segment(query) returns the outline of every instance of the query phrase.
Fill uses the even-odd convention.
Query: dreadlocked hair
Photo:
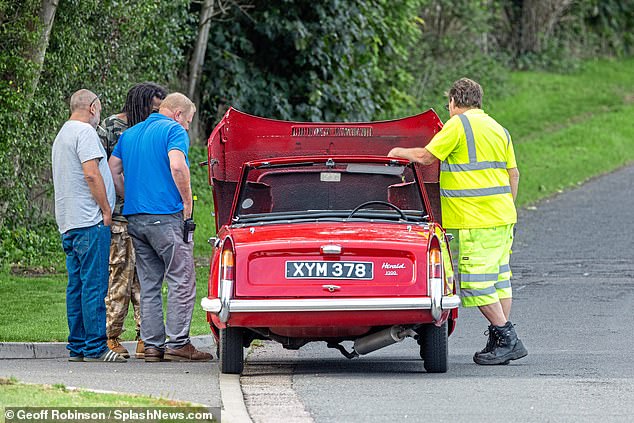
[[[126,114],[128,124],[130,127],[135,125],[140,122],[144,121],[152,113],[153,103],[153,98],[156,97],[160,99],[164,99],[167,93],[165,89],[159,85],[151,82],[145,82],[134,85],[128,92],[125,103],[121,112]]]

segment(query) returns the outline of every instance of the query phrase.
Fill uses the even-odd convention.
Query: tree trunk
[[[27,105],[30,109],[30,103],[35,93],[43,67],[44,60],[59,0],[42,0],[38,11],[39,23],[38,27],[32,29],[38,31],[37,42],[31,46],[26,48],[22,54],[27,60],[31,61],[37,66],[31,80],[25,83],[23,88],[28,100]],[[15,181],[20,177],[21,169],[21,155],[19,150],[16,150],[12,158],[13,168],[13,178],[7,183],[9,190],[15,186]],[[0,202],[0,229],[4,226],[5,220],[9,211],[9,200],[2,199]],[[21,114],[28,115],[28,110],[22,110]]]
[[[199,23],[197,40],[195,46],[190,62],[189,71],[189,77],[187,94],[190,99],[195,102],[198,111],[200,108],[199,82],[200,82],[208,40],[211,22],[211,18],[214,12],[215,0],[204,0],[201,10]],[[201,123],[199,117],[201,113],[197,113],[192,124],[192,138],[195,140],[199,139],[201,134]]]
[[[36,72],[32,81],[29,93],[33,95],[37,87],[42,70],[46,51],[49,43],[50,34],[52,29],[56,11],[58,6],[59,0],[42,0],[39,12],[39,18],[41,27],[39,29],[39,40],[27,54],[27,57],[36,64]]]

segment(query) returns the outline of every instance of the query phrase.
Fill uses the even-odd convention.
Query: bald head
[[[196,110],[195,104],[187,97],[180,93],[176,92],[168,95],[165,98],[161,103],[159,113],[160,113],[173,119],[181,125],[186,130],[188,130]]]
[[[88,109],[93,102],[97,99],[97,95],[91,91],[86,89],[80,89],[74,93],[71,97],[70,102],[70,109],[71,113],[84,109]]]
[[[175,92],[166,96],[164,100],[161,103],[160,109],[168,109],[173,112],[180,111],[184,113],[193,115],[196,110],[195,104],[186,96],[181,93]]]
[[[101,103],[97,95],[91,91],[86,89],[80,89],[71,96],[70,105],[71,114],[70,119],[73,120],[78,120],[89,124],[94,127],[97,126],[100,118],[101,108]]]

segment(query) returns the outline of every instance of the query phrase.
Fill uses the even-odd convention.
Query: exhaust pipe
[[[354,354],[359,355],[364,355],[377,350],[399,342],[406,338],[408,336],[412,336],[409,329],[407,330],[401,326],[393,326],[391,327],[358,339],[354,341],[354,347],[353,345]]]

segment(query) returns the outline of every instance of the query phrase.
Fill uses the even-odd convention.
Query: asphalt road
[[[270,421],[325,422],[445,421],[458,422],[634,422],[634,241],[634,165],[591,181],[577,189],[559,195],[532,208],[521,211],[511,264],[514,274],[514,305],[511,318],[530,355],[507,366],[481,367],[472,362],[472,354],[484,346],[486,323],[477,311],[461,309],[457,329],[450,339],[450,368],[447,374],[426,374],[422,366],[415,341],[410,339],[358,359],[349,360],[320,343],[309,344],[297,352],[284,351],[275,345],[268,345],[252,354],[241,380],[248,410],[254,421]]]
[[[484,347],[486,323],[477,311],[461,309],[457,330],[450,338],[450,368],[447,374],[428,374],[424,371],[416,343],[411,339],[360,358],[349,360],[322,344],[309,344],[297,352],[286,351],[273,344],[257,348],[249,355],[241,381],[247,408],[254,422],[368,422],[441,420],[455,422],[634,422],[634,340],[634,236],[634,166],[630,166],[540,204],[534,210],[522,210],[511,263],[514,273],[514,306],[511,318],[529,351],[529,356],[507,366],[481,367],[472,362],[473,352]],[[0,376],[14,376],[23,381],[139,393],[192,401],[213,406],[221,406],[221,392],[216,363],[146,363],[132,359],[126,364],[70,363],[60,359],[32,359],[28,360],[0,360]]]

